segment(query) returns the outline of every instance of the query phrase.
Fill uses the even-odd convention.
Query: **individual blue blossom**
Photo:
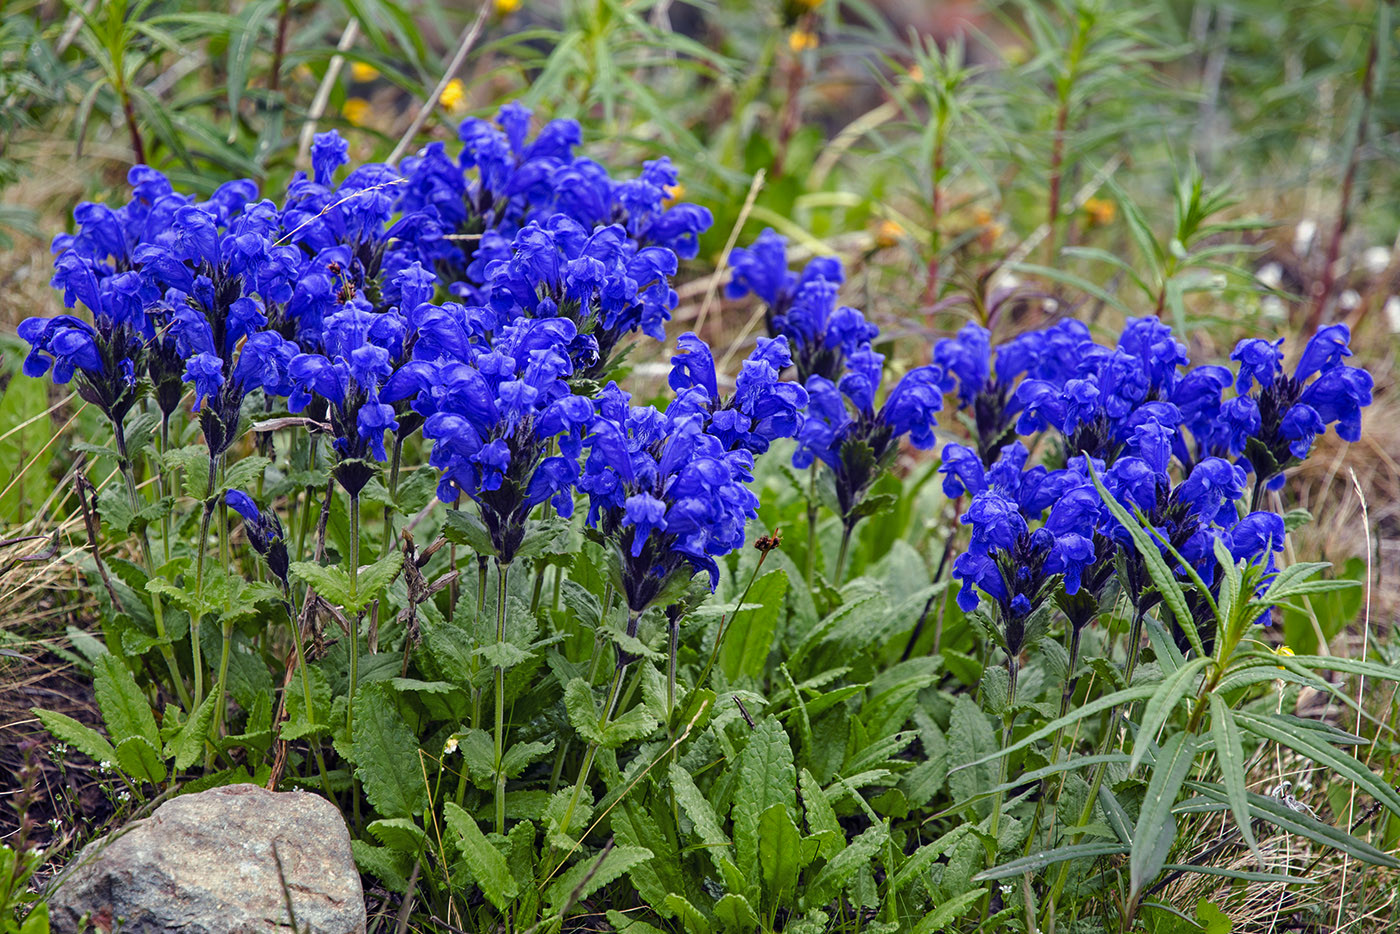
[[[289,560],[283,528],[275,511],[262,512],[248,494],[239,490],[227,490],[224,501],[242,517],[244,528],[250,544],[256,552],[264,557],[270,569],[279,580],[286,584],[289,565]]]

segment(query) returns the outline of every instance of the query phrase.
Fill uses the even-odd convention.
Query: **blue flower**
[[[1225,537],[1231,556],[1237,561],[1256,562],[1262,560],[1270,574],[1274,569],[1274,555],[1282,551],[1285,544],[1286,530],[1283,518],[1274,512],[1255,511],[1241,518],[1230,527]]]
[[[1242,394],[1249,392],[1256,383],[1262,388],[1272,386],[1282,369],[1283,354],[1280,348],[1283,342],[1282,338],[1272,341],[1256,338],[1240,340],[1231,355],[1231,360],[1240,364],[1236,386],[1237,391]]]
[[[634,618],[659,596],[673,575],[708,573],[712,589],[718,578],[717,558],[743,546],[746,522],[756,517],[758,501],[750,489],[752,456],[745,448],[735,448],[708,430],[704,413],[631,406],[628,396],[611,383],[595,403],[598,417],[585,442],[589,450],[578,487],[589,495],[588,523],[616,545],[622,562],[623,590]]]
[[[238,490],[227,490],[224,501],[242,517],[245,532],[253,549],[267,560],[270,570],[286,584],[289,561],[283,528],[276,513],[270,510],[265,513],[260,511],[253,499],[245,492]]]
[[[969,405],[986,386],[992,371],[990,332],[974,322],[967,322],[954,338],[941,340],[934,346],[933,363],[940,365],[948,375],[956,379],[960,406]]]

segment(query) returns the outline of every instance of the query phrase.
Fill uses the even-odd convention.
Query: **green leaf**
[[[533,653],[510,642],[503,641],[484,645],[475,650],[473,654],[482,657],[492,668],[510,669],[533,657]]]
[[[130,735],[115,746],[116,764],[128,775],[137,780],[158,784],[164,781],[167,773],[158,747],[144,736],[138,735]]]
[[[1127,853],[1130,849],[1126,845],[1114,842],[1095,842],[1062,847],[1040,852],[989,868],[975,875],[972,881],[993,881],[1029,872],[1034,873],[1050,865],[1069,860],[1085,858],[1096,858]]]
[[[252,455],[243,458],[227,468],[223,480],[222,490],[246,490],[254,487],[272,462],[267,457]]]
[[[292,562],[289,569],[292,577],[308,585],[321,597],[334,605],[344,608],[352,604],[353,594],[348,574],[339,568],[325,566],[310,562]]]
[[[774,717],[766,716],[753,730],[740,757],[731,815],[734,823],[734,836],[738,866],[745,877],[756,882],[759,877],[758,852],[761,814],[774,804],[782,804],[791,812],[795,812],[796,771],[787,735]]]
[[[223,701],[223,695],[217,687],[199,704],[193,715],[186,720],[166,748],[166,755],[175,757],[174,768],[178,771],[183,771],[193,766],[203,753],[212,725],[216,710]]]
[[[552,739],[546,742],[527,742],[514,744],[504,752],[502,760],[502,770],[507,778],[515,778],[531,763],[552,751],[555,745]]]
[[[418,855],[427,840],[427,833],[410,818],[394,818],[372,821],[366,828],[375,838],[385,845],[399,852],[411,855]]]
[[[998,744],[996,735],[986,715],[969,696],[959,695],[954,701],[947,734],[948,761],[952,766],[947,777],[950,790],[955,800],[968,800],[979,791],[990,786],[994,780],[992,769],[983,767],[982,763],[995,756]]]
[[[1211,729],[1222,779],[1239,832],[1253,854],[1260,869],[1264,869],[1264,862],[1252,829],[1252,822],[1249,817],[1246,766],[1239,729],[1229,706],[1218,692],[1212,692],[1210,696],[1212,718]]]
[[[1172,735],[1163,746],[1154,766],[1133,836],[1130,864],[1131,899],[1135,900],[1143,890],[1160,872],[1176,839],[1177,823],[1172,811],[1178,793],[1194,760],[1197,744],[1195,736],[1185,732]]]
[[[45,728],[59,741],[70,745],[96,762],[116,763],[116,753],[109,741],[99,733],[76,720],[62,713],[35,708],[31,708],[31,712],[37,717]]]
[[[664,912],[678,919],[681,923],[682,930],[699,934],[710,934],[712,929],[709,918],[701,912],[683,896],[677,893],[669,893],[661,907]]]
[[[388,847],[374,846],[365,840],[357,839],[350,843],[356,866],[361,872],[378,880],[393,892],[402,893],[407,892],[408,886],[405,869],[398,864],[403,860],[402,855]]]
[[[546,519],[528,521],[525,533],[514,557],[516,559],[524,559],[564,553],[568,550],[568,538],[571,528],[570,520],[552,515]]]
[[[824,906],[835,897],[860,868],[867,867],[888,838],[887,828],[882,824],[876,824],[867,828],[821,868],[802,894],[801,902],[806,907]]]
[[[599,721],[599,714],[590,685],[582,678],[573,678],[565,687],[564,700],[569,719],[581,738],[590,743],[602,744],[604,738]]]
[[[1303,836],[1317,843],[1334,848],[1352,857],[1374,865],[1400,870],[1400,861],[1342,829],[1322,822],[1307,814],[1294,811],[1277,798],[1249,792],[1249,804],[1254,817],[1269,821],[1285,831]],[[1209,800],[1228,805],[1228,796],[1224,789],[1212,783],[1192,782],[1187,785]]]
[[[1193,687],[1194,679],[1214,660],[1209,657],[1198,657],[1183,665],[1158,685],[1156,690],[1148,700],[1137,734],[1128,772],[1135,771],[1148,751],[1153,746],[1157,734],[1181,701]]]
[[[722,872],[721,861],[731,858],[731,841],[722,828],[718,817],[710,803],[696,785],[690,774],[677,762],[672,762],[668,770],[668,776],[678,804],[688,817],[704,851],[714,864],[717,872]]]
[[[757,679],[762,678],[784,606],[788,583],[787,574],[780,569],[766,574],[754,582],[745,603],[756,604],[755,608],[735,612],[729,623],[720,655],[720,668],[731,683],[743,675]]]
[[[497,553],[488,532],[478,516],[471,512],[455,510],[448,510],[442,534],[449,542],[466,545],[479,555],[486,556],[493,556]]]
[[[814,853],[803,859],[803,842],[785,805],[776,802],[764,811],[759,820],[759,859],[765,891],[772,903],[782,904],[785,896],[796,889],[799,873]]]
[[[1003,749],[974,761],[950,769],[950,775],[961,770],[993,762],[1004,756],[1023,749],[1037,741],[1051,735],[1057,730],[1080,720],[1116,706],[1147,698],[1155,691],[1156,684],[1131,687],[1097,699],[1074,710],[1065,716],[1051,721]]]
[[[937,934],[949,929],[953,921],[982,899],[986,893],[985,887],[979,887],[958,894],[944,901],[924,917],[910,934]]]
[[[819,841],[819,855],[828,859],[844,848],[846,841],[845,834],[839,823],[834,810],[824,790],[816,779],[806,768],[800,770],[799,782],[809,833]]]
[[[357,613],[379,596],[397,577],[403,565],[403,555],[401,551],[393,550],[370,565],[359,570],[352,593],[352,600],[342,606],[348,615]]]
[[[1394,814],[1400,815],[1400,794],[1384,779],[1377,775],[1355,758],[1337,750],[1308,731],[1288,728],[1276,720],[1239,711],[1235,714],[1237,723],[1244,729],[1289,748],[1332,770],[1363,789]]]
[[[360,686],[354,701],[354,737],[350,757],[356,766],[355,773],[362,783],[367,797],[380,816],[385,818],[408,817],[422,812],[427,797],[417,741],[413,732],[400,715],[388,688],[383,683],[371,682]]]
[[[124,740],[130,737],[141,737],[152,747],[158,749],[160,741],[158,729],[152,711],[130,672],[122,661],[111,653],[98,658],[94,665],[94,685],[97,702],[109,734],[119,748]]]
[[[601,747],[607,749],[615,749],[649,734],[656,729],[658,721],[644,705],[639,705],[616,717],[602,727]]]
[[[728,892],[714,906],[715,917],[730,931],[752,931],[759,928],[759,920],[749,900],[743,895],[737,892]]]
[[[634,846],[615,846],[600,858],[594,857],[581,860],[560,876],[546,891],[546,900],[555,914],[562,914],[572,904],[589,898],[601,888],[617,879],[634,866],[651,859],[654,855],[650,849]]]
[[[453,801],[444,802],[444,817],[474,881],[488,900],[502,913],[507,912],[510,902],[520,894],[517,882],[511,875],[505,858],[486,838],[472,817]]]

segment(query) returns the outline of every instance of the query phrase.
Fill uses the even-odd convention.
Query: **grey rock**
[[[173,798],[156,809],[153,814],[87,846],[57,880],[49,902],[54,934],[87,930],[140,934],[178,931],[182,934],[258,934],[291,931],[286,892],[290,893],[297,931],[318,934],[355,934],[366,930],[366,915],[360,879],[353,860],[348,831],[338,810],[323,798],[305,792],[274,792],[244,783]]]

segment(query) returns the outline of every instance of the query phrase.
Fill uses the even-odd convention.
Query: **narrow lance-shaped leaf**
[[[1252,830],[1248,807],[1248,793],[1245,772],[1246,768],[1239,729],[1229,706],[1219,694],[1212,692],[1210,696],[1212,721],[1211,725],[1217,759],[1232,812],[1241,835],[1255,857],[1257,864],[1262,871],[1265,863]]]
[[[1195,757],[1197,742],[1195,735],[1183,732],[1172,735],[1163,746],[1152,772],[1134,833],[1130,861],[1131,897],[1134,901],[1161,870],[1176,838],[1177,824],[1172,812],[1172,807]]]
[[[1180,668],[1160,684],[1147,703],[1137,735],[1129,767],[1130,772],[1136,770],[1159,731],[1183,698],[1190,691],[1197,676],[1213,660],[1208,657],[1197,657]]]

